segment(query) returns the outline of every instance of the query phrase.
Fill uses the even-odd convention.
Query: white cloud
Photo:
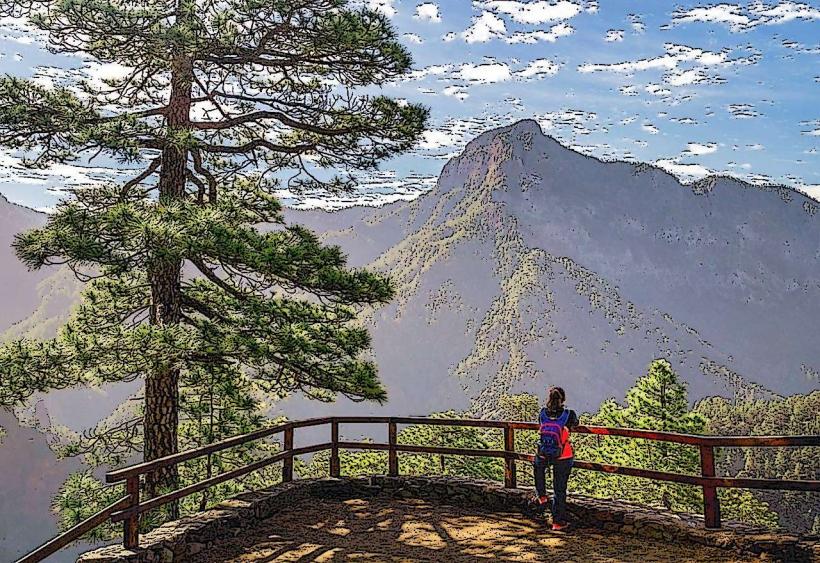
[[[424,80],[433,76],[437,81],[450,83],[447,89],[442,92],[446,95],[454,96],[462,100],[468,97],[468,89],[472,86],[498,83],[516,80],[532,80],[555,75],[560,69],[561,64],[547,59],[536,59],[524,64],[515,59],[511,59],[510,63],[497,61],[491,58],[485,58],[483,63],[466,63],[458,66],[451,64],[434,65],[413,71],[402,77],[400,82]],[[429,87],[423,93],[435,93]]]
[[[688,9],[678,9],[673,13],[672,24],[696,22],[720,24],[726,26],[733,32],[740,32],[749,30],[762,25],[776,25],[798,20],[809,21],[820,20],[820,9],[805,3],[788,0],[780,0],[770,4],[757,0],[745,6],[739,4],[723,3],[711,6],[699,6]]]
[[[31,45],[35,43],[42,43],[46,42],[48,38],[48,34],[41,31],[30,24],[25,18],[7,17],[0,17],[0,40],[3,40],[24,45]]]
[[[625,85],[620,87],[619,88],[619,92],[625,96],[633,97],[634,96],[638,96],[638,88],[634,85]]]
[[[808,131],[801,131],[800,134],[802,135],[806,135],[810,137],[820,137],[820,119],[810,119],[805,121],[801,121],[799,124],[810,128]]]
[[[642,20],[641,16],[637,14],[629,14],[629,19],[634,33],[639,35],[645,33],[646,27]]]
[[[467,90],[462,86],[456,85],[452,85],[447,87],[443,91],[443,95],[454,97],[460,101],[463,101],[469,98],[469,94]]]
[[[23,167],[21,159],[4,152],[0,152],[0,185],[7,184],[21,184],[41,187],[52,193],[61,194],[70,188],[79,188],[124,180],[137,175],[139,171],[116,168],[99,167],[60,163],[53,164],[44,169]]]
[[[459,139],[458,135],[452,131],[436,129],[425,131],[419,144],[420,148],[429,150],[442,148],[456,146]]]
[[[664,44],[665,53],[659,56],[616,63],[586,63],[579,65],[577,70],[582,73],[609,72],[630,75],[636,72],[652,70],[664,71],[663,78],[664,82],[673,86],[678,86],[702,83],[720,83],[726,80],[716,72],[719,70],[735,66],[746,66],[756,64],[760,59],[760,54],[755,52],[745,57],[731,57],[732,49],[727,49],[717,52],[671,43]]]
[[[654,69],[665,69],[670,70],[676,67],[677,63],[675,58],[667,54],[652,58],[633,61],[627,61],[619,63],[584,63],[578,67],[578,71],[582,73],[601,72],[613,72],[626,74],[630,74],[639,71]]]
[[[32,81],[47,88],[63,87],[70,91],[79,98],[83,100],[93,97],[99,102],[112,105],[103,105],[103,109],[117,111],[122,108],[115,104],[118,97],[117,93],[112,93],[108,81],[124,79],[134,72],[134,69],[117,63],[100,63],[89,59],[82,67],[70,69],[53,66],[39,66],[34,69],[34,73],[31,77]],[[199,104],[194,107],[194,112],[202,110],[206,104]],[[202,114],[192,116],[196,119],[201,118]],[[211,109],[215,109],[208,101]],[[83,83],[87,87],[81,87]]]
[[[726,106],[726,110],[730,113],[731,117],[735,119],[750,119],[758,117],[761,115],[756,109],[754,105],[745,103],[734,103]]]
[[[713,171],[699,164],[687,163],[681,163],[679,158],[661,159],[655,161],[655,165],[668,172],[685,181],[689,181],[705,177],[713,173]]]
[[[375,171],[366,176],[358,176],[356,185],[351,192],[346,191],[334,193],[323,190],[300,191],[296,192],[285,189],[279,190],[275,193],[286,206],[299,209],[315,209],[336,210],[354,206],[371,206],[378,207],[398,201],[410,201],[433,189],[438,179],[434,176],[426,176],[412,173],[403,178],[397,177],[394,171]]]
[[[552,2],[541,0],[528,2],[509,0],[492,0],[490,1],[476,2],[477,5],[486,10],[507,15],[516,22],[526,24],[540,24],[571,19],[581,12],[582,7],[578,2],[563,0]]]
[[[815,20],[820,20],[820,9],[804,3],[789,1],[780,1],[775,4],[765,4],[759,1],[755,1],[750,4],[748,8],[749,12],[757,18],[753,22],[754,25],[776,25],[798,20],[810,21]]]
[[[461,66],[455,76],[461,79],[476,83],[487,84],[507,81],[512,78],[511,69],[507,63],[489,62],[476,65],[468,63]]]
[[[698,121],[691,117],[674,117],[669,119],[670,121],[676,123],[684,125],[697,125]]]
[[[497,38],[511,44],[533,44],[539,41],[554,42],[561,37],[571,35],[576,30],[566,22],[577,15],[582,11],[583,6],[579,1],[562,0],[551,2],[542,0],[529,2],[506,0],[473,1],[473,7],[481,11],[480,15],[473,17],[470,26],[462,32],[449,32],[443,36],[444,41],[451,41],[460,37],[468,43],[483,43]],[[507,36],[507,24],[510,20],[513,24],[540,25],[547,23],[555,23],[548,29],[521,29],[511,35]],[[594,5],[588,2],[585,7],[589,9]]]
[[[505,104],[512,106],[516,111],[522,111],[526,108],[523,102],[520,98],[510,96],[506,96],[504,100]]]
[[[516,75],[525,78],[553,76],[559,72],[560,65],[548,59],[537,59],[530,62],[525,69],[517,72]]]
[[[450,118],[440,124],[436,124],[425,132],[417,146],[417,152],[423,156],[443,159],[452,157],[470,141],[482,133],[505,123],[512,119],[512,114],[491,114],[486,112],[481,115],[464,119]]]
[[[554,42],[560,37],[568,36],[574,33],[575,29],[570,25],[566,23],[560,23],[551,27],[549,31],[539,30],[527,32],[516,32],[510,36],[504,38],[505,41],[510,44],[523,43],[532,44],[538,41]]]
[[[397,11],[393,4],[396,0],[365,0],[364,4],[368,9],[379,12],[390,18],[396,15]]]
[[[442,21],[438,4],[427,2],[416,6],[414,19],[438,23]]]
[[[695,68],[686,70],[675,70],[671,72],[665,77],[665,81],[672,86],[681,86],[704,83],[717,83],[726,81],[722,77],[716,76],[710,76],[703,68]]]
[[[554,136],[562,136],[573,137],[581,135],[589,135],[600,128],[597,122],[598,118],[597,113],[574,109],[564,109],[564,110],[549,112],[535,118],[544,131]]]
[[[793,40],[783,40],[781,44],[786,48],[802,54],[810,54],[815,55],[820,54],[820,44],[813,47],[808,46]]]
[[[413,80],[421,80],[426,78],[429,76],[441,76],[450,72],[455,67],[450,64],[441,64],[439,65],[433,65],[412,71],[406,74],[403,78],[408,81]]]
[[[422,44],[423,43],[423,39],[418,35],[413,33],[406,33],[402,35],[406,40],[412,43],[418,44]]]
[[[710,154],[715,153],[718,149],[718,144],[713,142],[703,144],[701,143],[691,142],[687,143],[687,147],[683,154],[688,155],[693,155],[698,156]]]
[[[506,26],[503,20],[494,14],[489,12],[483,12],[480,16],[473,18],[471,26],[457,35],[461,37],[468,43],[482,43],[494,38],[504,37],[506,34]]]
[[[659,129],[653,124],[651,123],[645,123],[641,125],[641,129],[650,134],[654,135],[659,133]]]
[[[743,29],[748,26],[751,20],[744,12],[742,6],[731,4],[720,4],[714,6],[696,7],[689,10],[678,10],[673,15],[673,23],[696,22],[703,22],[723,24],[727,25],[735,30]]]
[[[672,91],[657,84],[650,83],[645,86],[645,91],[652,95],[657,96],[663,97],[668,96],[672,94]]]
[[[615,29],[608,30],[604,39],[607,42],[619,42],[623,41],[624,37],[624,30]]]
[[[765,149],[765,148],[762,144],[756,143],[754,144],[747,144],[745,148],[750,151],[760,151]]]
[[[810,197],[820,202],[820,184],[803,184],[801,185],[797,185],[796,188]]]

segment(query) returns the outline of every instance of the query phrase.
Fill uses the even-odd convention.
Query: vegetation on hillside
[[[763,400],[734,402],[718,397],[704,399],[696,405],[695,410],[707,419],[706,431],[711,434],[734,435],[820,435],[820,390],[809,394]],[[718,463],[718,470],[721,474],[754,478],[775,478],[805,480],[820,480],[820,448],[801,447],[797,448],[735,448],[722,450]],[[778,515],[780,524],[786,529],[804,532],[820,533],[820,494],[791,491],[754,491],[754,495],[768,503]]]

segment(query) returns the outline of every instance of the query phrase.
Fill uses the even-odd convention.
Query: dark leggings
[[[566,513],[566,495],[569,476],[574,462],[574,458],[563,459],[550,462],[538,454],[533,465],[536,491],[539,496],[546,496],[545,474],[550,464],[553,468],[553,487],[552,510],[553,521],[563,523],[567,522]]]

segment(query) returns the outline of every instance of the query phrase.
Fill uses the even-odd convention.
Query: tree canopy
[[[18,77],[0,77],[0,145],[16,150],[35,168],[105,157],[133,174],[127,182],[72,189],[43,227],[20,235],[14,243],[18,256],[31,268],[65,263],[88,284],[80,307],[54,340],[19,340],[0,349],[0,406],[23,402],[35,392],[105,382],[145,378],[144,407],[139,421],[145,460],[177,452],[181,383],[203,370],[220,370],[278,397],[296,391],[324,401],[341,394],[356,400],[385,400],[375,364],[363,356],[370,343],[368,332],[353,322],[360,308],[387,302],[394,292],[386,277],[348,267],[343,253],[300,226],[286,224],[275,193],[278,188],[337,190],[351,188],[356,174],[376,168],[379,162],[412,147],[424,129],[428,112],[424,107],[380,95],[378,86],[407,72],[413,62],[386,18],[375,11],[349,6],[347,0],[12,0],[1,3],[4,14],[26,19],[52,51],[82,57],[89,68],[113,70],[114,77],[90,78],[48,87]],[[148,477],[147,492],[177,484],[176,471],[168,468]]]

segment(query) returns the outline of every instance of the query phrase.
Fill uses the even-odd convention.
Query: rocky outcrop
[[[265,490],[242,494],[209,510],[168,523],[140,537],[141,548],[136,551],[126,550],[119,546],[109,546],[82,555],[78,561],[84,563],[131,563],[183,561],[217,542],[233,537],[260,521],[271,517],[285,507],[307,502],[314,498],[415,498],[438,503],[459,505],[497,512],[520,512],[525,509],[532,492],[525,489],[507,489],[496,483],[449,477],[400,477],[374,476],[358,478],[302,480],[281,484]],[[726,523],[720,531],[705,530],[702,519],[695,516],[669,513],[617,501],[595,499],[573,495],[569,503],[569,509],[574,521],[583,526],[592,526],[614,533],[627,534],[675,543],[696,543],[742,553],[760,554],[774,560],[794,562],[819,560],[820,555],[820,540],[816,537],[785,535],[736,523]]]

